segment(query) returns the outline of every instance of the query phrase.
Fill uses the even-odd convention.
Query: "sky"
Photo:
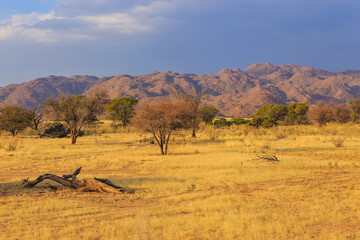
[[[124,74],[137,75],[146,74],[155,70],[192,73],[215,73],[226,67],[244,69],[251,64],[267,62],[274,64],[298,64],[302,66],[310,66],[330,71],[343,71],[347,69],[360,69],[360,1],[356,0],[10,0],[0,0],[0,86],[29,81],[36,78],[51,75],[94,75],[100,77]]]

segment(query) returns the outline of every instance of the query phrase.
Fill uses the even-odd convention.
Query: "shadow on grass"
[[[147,183],[166,182],[175,181],[179,181],[175,179],[163,178],[119,178],[115,179],[113,178],[111,179],[110,179],[113,183],[126,189],[130,187],[131,186],[140,186]],[[147,188],[129,188],[134,190],[134,192],[144,190]]]
[[[129,185],[133,184],[137,185],[142,184],[148,182],[164,182],[173,181],[176,179],[162,178],[114,178],[109,179],[116,184],[123,185]]]
[[[272,150],[280,152],[312,152],[329,151],[335,151],[339,149],[333,148],[334,149],[327,147],[300,147],[298,148],[276,148],[272,149]]]
[[[180,156],[185,155],[183,156],[188,155],[196,155],[200,153],[199,151],[194,151],[192,152],[169,152],[165,155],[163,155],[160,153],[156,153],[148,154],[148,156]]]
[[[48,192],[68,189],[71,190],[70,188],[62,186],[62,185],[50,180],[44,180],[44,181],[31,188],[26,188],[22,187],[22,181],[11,182],[5,183],[0,183],[0,197],[13,196],[18,196],[32,194],[39,194]],[[158,178],[124,178],[118,179],[120,178],[112,179],[109,179],[112,183],[120,187],[127,193],[135,193],[139,191],[145,190],[147,188],[136,188],[130,187],[133,185],[137,186],[145,184],[149,182],[160,182],[177,181],[176,179]]]
[[[0,183],[0,197],[9,196],[19,195],[34,194],[44,193],[50,191],[54,191],[55,188],[57,188],[61,187],[61,185],[55,182],[51,182],[51,185],[50,183],[45,181],[36,185],[35,187],[31,188],[24,188],[23,189],[21,180],[16,182]]]

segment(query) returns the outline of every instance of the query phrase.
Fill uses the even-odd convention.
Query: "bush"
[[[264,117],[257,116],[253,116],[255,117],[252,117],[249,123],[249,125],[254,127],[259,128],[261,126],[262,126],[263,123],[265,119]]]
[[[344,145],[345,137],[343,136],[336,136],[338,137],[334,137],[330,139],[331,143],[333,143],[333,144],[336,148],[343,147]]]
[[[218,127],[223,127],[232,125],[231,124],[231,122],[226,120],[225,118],[221,118],[219,119],[214,121],[214,125]]]
[[[210,140],[214,141],[218,139],[219,135],[219,129],[213,126],[208,126],[205,131],[206,134]]]
[[[360,122],[360,98],[355,98],[348,101],[348,104],[350,111],[351,120],[356,123]]]
[[[351,118],[351,113],[350,109],[343,104],[330,103],[326,103],[322,101],[320,101],[315,105],[310,108],[310,110],[309,115],[311,120],[315,125],[322,126],[332,122],[337,122],[341,124],[343,124],[349,122]]]
[[[41,135],[46,136],[57,138],[62,138],[67,137],[70,133],[70,129],[65,127],[62,123],[57,122],[51,124],[46,127]],[[82,130],[81,134],[84,135],[84,133]]]
[[[7,145],[0,145],[0,149],[1,148],[7,151],[16,151],[18,149],[18,145],[19,141],[17,137],[15,137],[11,139],[10,138]]]
[[[124,126],[125,127],[130,123],[130,119],[132,118],[134,114],[135,108],[138,102],[138,100],[130,97],[121,97],[117,99],[112,99],[110,102],[105,105],[105,108],[108,114],[109,115],[105,118],[115,121],[113,123],[114,129],[116,129],[120,126]],[[121,121],[121,124],[117,123]]]
[[[263,121],[262,126],[262,127],[266,128],[270,128],[276,126],[277,126],[277,122],[274,120],[270,118],[267,118]]]
[[[231,123],[232,124],[239,125],[243,124],[247,124],[251,121],[247,120],[246,120],[242,118],[232,118]]]
[[[0,130],[4,130],[10,132],[14,138],[20,131],[24,131],[27,127],[31,126],[32,122],[32,112],[26,109],[25,106],[19,105],[3,105],[5,106],[0,106]]]
[[[308,118],[307,114],[309,109],[307,102],[302,102],[304,103],[293,103],[288,106],[288,112],[284,119],[284,125],[291,125],[308,124]]]
[[[341,124],[344,124],[350,122],[351,118],[351,112],[349,108],[344,104],[337,104],[335,105],[333,110],[334,114],[335,122],[337,122]]]
[[[272,131],[276,139],[284,139],[288,136],[289,132],[288,134],[286,127],[279,126],[275,128],[274,127],[273,131]],[[289,128],[288,126],[287,128]]]
[[[307,113],[309,108],[306,101],[302,103],[295,103],[288,105],[283,105],[269,104],[262,107],[258,110],[249,123],[249,125],[257,128],[261,126],[265,128],[270,128],[276,126],[280,124],[288,125],[303,124],[307,124],[308,122]]]
[[[203,121],[207,124],[212,124],[213,119],[214,119],[219,111],[219,110],[214,107],[215,106],[205,106],[200,109],[199,114],[202,120]]]

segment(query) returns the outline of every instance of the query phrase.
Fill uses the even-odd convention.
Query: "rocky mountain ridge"
[[[140,99],[166,97],[171,95],[171,89],[176,85],[188,93],[192,93],[194,89],[204,89],[207,95],[204,104],[213,105],[219,109],[221,114],[225,116],[248,116],[255,113],[258,108],[268,103],[285,104],[307,101],[311,104],[319,100],[345,102],[351,98],[360,97],[360,71],[352,70],[341,72],[330,72],[310,67],[303,67],[293,64],[273,65],[269,63],[252,64],[243,71],[238,68],[232,69],[226,68],[215,74],[203,74],[197,75],[189,73],[175,73],[170,71],[160,72],[155,71],[148,74],[136,76],[124,75],[100,78],[86,75],[66,77],[60,76],[49,76],[45,78],[39,78],[26,83],[10,85],[0,88],[0,101],[4,103],[25,105],[30,108],[34,107],[47,98],[54,98],[61,94],[87,94],[95,86],[103,87],[108,91],[111,98],[128,96]]]

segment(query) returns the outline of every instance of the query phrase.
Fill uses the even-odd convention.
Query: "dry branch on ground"
[[[23,187],[27,187],[30,188],[45,180],[51,180],[56,182],[64,186],[84,192],[109,192],[113,193],[126,192],[130,191],[125,190],[121,187],[115,185],[108,179],[103,179],[99,178],[78,180],[77,177],[81,170],[80,166],[73,174],[65,175],[61,177],[56,175],[47,173],[47,174],[40,175],[37,179],[33,181],[29,181],[28,179],[23,179]]]
[[[280,161],[277,157],[276,155],[271,155],[264,153],[259,153],[261,154],[256,154],[253,159],[253,160],[267,162],[275,164],[280,162]]]

